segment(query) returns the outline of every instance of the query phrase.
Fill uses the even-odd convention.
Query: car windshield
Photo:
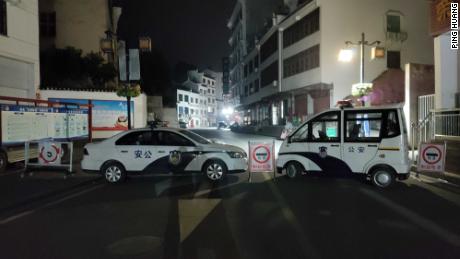
[[[179,131],[179,132],[195,141],[201,144],[209,144],[212,142],[207,139],[197,134],[190,131],[184,130]]]

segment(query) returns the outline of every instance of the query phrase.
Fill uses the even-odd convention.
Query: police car
[[[359,174],[365,175],[375,185],[383,188],[388,187],[397,179],[404,180],[409,177],[410,165],[408,154],[408,140],[406,126],[402,107],[398,106],[386,107],[341,108],[328,110],[317,115],[300,126],[285,140],[280,148],[277,163],[278,173],[284,173],[291,179],[303,173],[319,171],[324,173]]]
[[[81,166],[84,171],[101,173],[109,183],[117,183],[123,181],[128,173],[135,174],[147,173],[158,174],[164,174],[203,173],[210,181],[217,181],[221,179],[228,173],[238,173],[245,172],[247,168],[247,155],[244,150],[236,146],[214,143],[203,137],[186,129],[164,128],[148,128],[146,129],[137,129],[124,132],[98,143],[87,144],[84,149],[84,155]]]

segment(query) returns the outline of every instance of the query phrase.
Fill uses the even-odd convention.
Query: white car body
[[[186,134],[195,134],[185,129],[167,128],[158,128],[152,129],[149,128],[145,129],[137,129],[124,132],[98,143],[91,143],[86,145],[81,166],[84,171],[101,172],[105,163],[116,162],[122,165],[127,172],[138,174],[144,173],[155,174],[163,174],[174,173],[178,174],[187,173],[202,172],[204,164],[211,160],[218,160],[224,163],[228,173],[238,173],[247,171],[247,156],[244,150],[236,146],[213,143],[200,143]],[[183,145],[170,145],[165,143],[156,143],[148,142],[142,143],[140,142],[128,144],[131,136],[136,136],[136,134],[146,136],[172,136],[184,139],[186,140]],[[232,157],[229,155],[238,153],[238,157]],[[164,141],[171,141],[170,137]]]
[[[302,166],[301,170],[308,172],[318,171],[347,174],[352,173],[370,175],[377,167],[384,168],[390,168],[395,179],[407,179],[410,171],[410,161],[408,155],[408,140],[404,117],[401,107],[395,106],[393,107],[374,107],[333,109],[322,112],[300,126],[284,141],[280,148],[277,163],[278,173],[286,169],[286,165],[290,162],[297,162]]]

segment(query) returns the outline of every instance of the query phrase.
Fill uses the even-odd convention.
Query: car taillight
[[[88,151],[85,147],[83,152],[84,154],[85,155],[89,155]]]

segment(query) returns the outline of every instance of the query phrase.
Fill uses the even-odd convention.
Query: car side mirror
[[[292,136],[288,136],[287,139],[287,143],[292,143]]]

